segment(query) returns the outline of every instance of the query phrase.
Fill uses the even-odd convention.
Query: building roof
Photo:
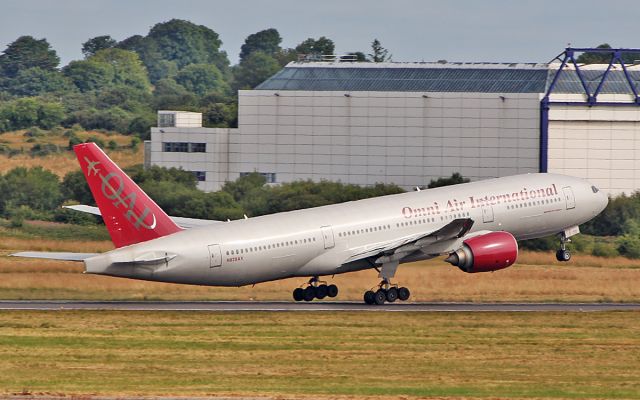
[[[466,92],[497,93],[545,93],[560,64],[486,63],[360,63],[295,62],[290,64],[257,87],[256,90],[344,91]],[[585,93],[573,68],[568,67],[562,73],[554,89],[554,93]],[[623,72],[618,66],[618,70],[612,70],[604,84],[601,93],[631,93]],[[592,65],[580,69],[589,84],[591,92],[595,91],[606,69],[607,65]],[[629,67],[629,76],[640,91],[640,66]]]

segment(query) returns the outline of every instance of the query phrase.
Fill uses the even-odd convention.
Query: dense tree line
[[[234,127],[237,123],[237,90],[253,88],[290,62],[304,55],[311,57],[335,53],[334,41],[326,37],[305,39],[294,48],[281,48],[282,38],[276,29],[270,28],[249,35],[240,49],[240,62],[232,67],[226,52],[221,50],[222,42],[215,30],[183,20],[174,19],[153,26],[146,36],[135,35],[119,41],[108,35],[97,36],[82,43],[84,59],[71,61],[68,65],[61,67],[59,58],[46,39],[37,39],[30,36],[19,37],[0,54],[0,132],[15,130],[35,126],[46,129],[58,125],[69,126],[79,124],[86,129],[100,129],[147,136],[159,109],[176,109],[203,112],[205,127]],[[377,39],[373,43],[373,54],[368,58],[361,52],[356,52],[359,60],[383,61],[389,58]]]
[[[247,216],[255,216],[356,200],[372,197],[403,192],[399,186],[380,184],[370,187],[324,181],[317,183],[306,181],[288,183],[270,187],[262,175],[253,173],[225,184],[220,191],[208,193],[199,190],[194,175],[190,172],[174,168],[168,169],[156,166],[147,169],[137,166],[124,171],[170,215],[217,220],[238,219]],[[94,222],[93,218],[74,211],[60,210],[61,206],[66,202],[94,205],[94,201],[81,170],[68,173],[61,181],[54,173],[38,167],[29,169],[18,167],[0,176],[0,216],[9,219],[40,219],[64,222]]]

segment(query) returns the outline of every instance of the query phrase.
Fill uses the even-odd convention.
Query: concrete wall
[[[169,168],[173,167],[180,168],[190,171],[206,171],[206,181],[197,183],[199,188],[206,191],[216,191],[228,180],[228,169],[229,161],[228,154],[230,137],[238,136],[237,129],[209,128],[151,128],[151,144],[150,155],[152,164]],[[171,152],[163,152],[163,142],[177,142],[206,143],[206,153]]]
[[[469,93],[430,93],[424,98],[422,93],[400,92],[309,92],[283,91],[279,92],[254,90],[239,92],[239,133],[231,139],[229,149],[229,179],[235,179],[241,172],[277,173],[277,183],[301,179],[323,179],[368,185],[380,182],[397,184],[407,188],[427,184],[430,180],[457,172],[474,180],[537,171],[539,152],[539,94],[493,94]]]
[[[640,107],[636,106],[613,107],[603,106],[592,107],[572,106],[560,106],[552,105],[549,115],[549,171],[586,178],[603,190],[613,195],[624,192],[628,194],[640,188]],[[601,95],[598,101],[630,102],[629,95]],[[584,101],[580,95],[555,95],[551,100],[562,101]]]

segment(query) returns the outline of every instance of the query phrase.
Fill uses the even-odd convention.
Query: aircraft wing
[[[88,258],[98,255],[98,253],[83,253],[61,252],[47,252],[25,251],[26,252],[21,252],[10,254],[10,256],[30,258],[51,259],[55,260],[68,261],[83,261]]]
[[[456,219],[450,222],[439,229],[429,232],[411,235],[391,241],[379,243],[367,246],[367,248],[361,249],[347,259],[345,263],[371,258],[377,263],[398,260],[416,251],[437,243],[460,238],[464,236],[471,228],[474,222],[472,219],[467,218],[465,219]]]
[[[188,229],[201,226],[214,224],[223,222],[219,221],[181,217],[170,216],[171,219],[179,226],[185,229]],[[99,216],[101,216],[101,213],[98,207],[91,206],[85,205],[72,205],[68,206],[63,206],[63,208],[66,208],[81,212],[87,213]]]

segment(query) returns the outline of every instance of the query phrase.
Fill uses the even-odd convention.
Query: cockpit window
[[[591,186],[591,188],[593,192],[594,193],[598,193],[599,191],[599,189],[595,186]]]

